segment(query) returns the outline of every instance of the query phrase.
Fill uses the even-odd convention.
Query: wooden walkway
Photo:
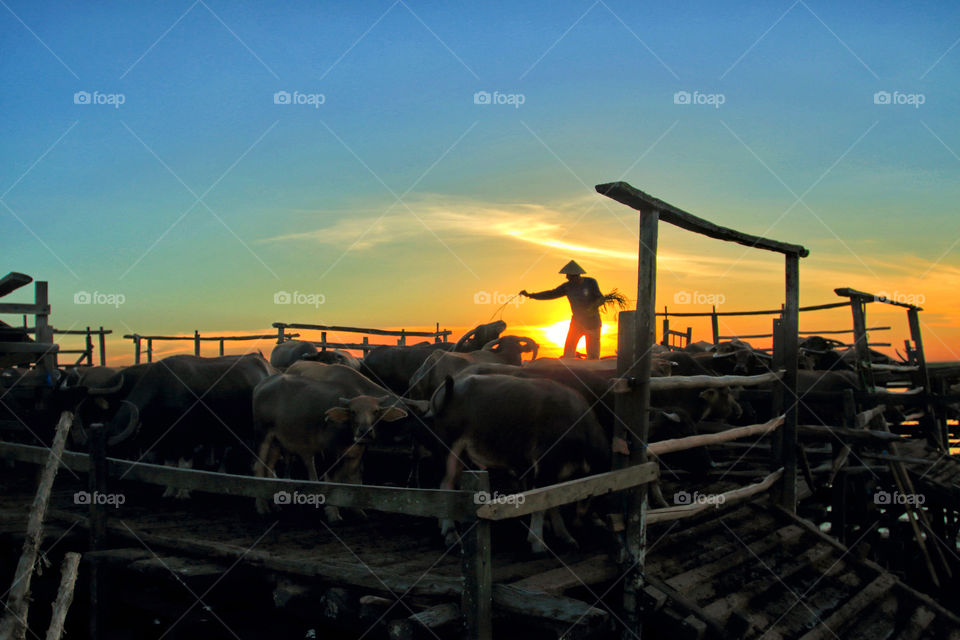
[[[375,627],[374,637],[457,637],[461,588],[459,551],[440,546],[435,522],[424,518],[378,515],[328,528],[320,514],[301,510],[296,517],[257,519],[249,500],[198,495],[191,504],[158,499],[155,487],[124,487],[127,501],[110,520],[116,548],[87,556],[124,574],[139,588],[120,592],[130,608],[158,608],[158,602],[139,597],[140,585],[167,581],[174,590],[187,586],[198,595],[213,587],[205,601],[218,610],[237,604],[229,599],[217,600],[215,590],[236,592],[240,575],[248,592],[262,594],[258,604],[246,604],[268,619],[310,614],[357,635]],[[960,619],[871,562],[863,561],[809,523],[773,506],[756,502],[708,512],[696,518],[650,526],[644,604],[650,631],[673,638],[960,638]],[[529,629],[532,637],[611,638],[619,622],[616,606],[621,568],[609,559],[599,534],[578,551],[531,557],[522,540],[527,530],[519,523],[494,529],[493,564],[495,624]],[[62,479],[51,501],[47,539],[57,539],[70,529],[74,545],[85,548],[85,508],[74,504],[72,483]],[[0,535],[11,539],[23,534],[32,483],[22,480],[6,486],[0,502]],[[232,587],[216,586],[221,578],[236,571]],[[432,626],[428,633],[419,620]]]

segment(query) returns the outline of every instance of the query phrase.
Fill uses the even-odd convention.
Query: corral
[[[340,632],[346,637],[643,637],[923,638],[960,637],[960,619],[955,615],[960,466],[948,453],[956,429],[949,386],[958,378],[958,368],[927,366],[916,306],[906,305],[911,339],[905,364],[877,363],[870,353],[865,308],[876,296],[846,288],[835,291],[848,301],[799,308],[799,264],[807,249],[720,227],[621,183],[597,185],[597,191],[640,211],[637,311],[620,313],[617,369],[608,393],[614,396],[612,470],[536,488],[498,493],[495,471],[467,471],[458,490],[405,486],[383,470],[414,459],[414,446],[373,448],[364,485],[269,478],[169,467],[110,456],[107,428],[88,425],[87,452],[63,450],[75,416],[68,408],[56,413],[57,429],[33,444],[0,442],[0,458],[45,467],[38,496],[23,463],[3,472],[2,535],[25,550],[18,567],[15,553],[1,559],[13,581],[5,624],[12,634],[47,626],[45,606],[56,594],[55,576],[34,577],[33,605],[27,613],[38,546],[48,560],[68,552],[82,553],[80,589],[87,597],[75,603],[67,627],[92,638],[161,635],[231,637],[233,626],[276,638]],[[784,305],[781,310],[740,312],[775,316],[767,370],[728,374],[650,377],[654,357],[657,241],[660,220],[717,239],[784,255]],[[843,305],[852,309],[853,373],[861,382],[857,390],[799,390],[799,313]],[[732,389],[770,411],[745,426],[702,421],[697,435],[651,441],[651,396],[673,390]],[[531,531],[520,518],[591,498],[611,505],[606,522],[586,525],[577,550],[558,546],[537,557],[518,549],[518,540]],[[28,355],[49,376],[56,366],[45,283],[37,283],[35,305],[0,305],[0,312],[35,315],[34,339],[0,353]],[[706,447],[716,464],[700,473],[664,461],[663,457]],[[321,519],[318,505],[367,509],[369,518],[332,525]],[[277,500],[279,494],[295,507],[260,521],[253,516],[253,498]],[[836,408],[837,422],[809,424],[800,420],[814,400]],[[460,544],[440,546],[435,520],[447,518],[460,523]],[[276,322],[278,344],[294,337],[285,331],[341,331],[346,328]],[[374,335],[447,339],[438,323],[434,333],[356,329]],[[192,502],[160,501],[158,486],[196,492]],[[689,345],[691,332],[671,331],[665,322],[661,341],[668,358],[678,336]],[[323,334],[316,347],[370,351],[370,343],[336,343]],[[652,509],[648,504],[655,482],[676,504]],[[147,340],[147,362],[152,361],[152,341],[173,337],[132,335],[139,363],[141,340]],[[713,310],[714,345],[735,336],[720,336]],[[202,340],[226,341],[193,333],[196,355]],[[37,425],[22,423],[20,431],[36,436]]]

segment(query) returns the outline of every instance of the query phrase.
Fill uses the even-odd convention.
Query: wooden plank
[[[865,302],[880,302],[886,304],[914,310],[921,311],[922,308],[914,305],[893,301],[883,297],[850,288],[838,288],[833,291],[839,296],[862,299]]]
[[[784,376],[784,371],[751,376],[737,376],[733,375],[723,376],[700,375],[682,376],[671,376],[651,378],[649,382],[651,391],[659,391],[681,389],[719,388],[737,386],[755,386],[779,380]],[[634,390],[636,383],[636,377],[616,378],[612,390],[616,393],[623,393]]]
[[[717,502],[722,495],[722,502],[684,505],[648,510],[647,522],[651,524],[691,517],[709,509],[714,509],[721,505],[734,504],[744,499],[766,491],[778,480],[782,477],[783,470],[779,469],[765,478],[762,482],[753,484],[723,493],[716,497]]]
[[[469,520],[475,517],[476,503],[471,492],[433,489],[418,489],[253,477],[141,463],[108,457],[110,477],[144,482],[173,488],[263,499],[272,501],[276,493],[284,491],[290,494],[322,494],[327,505],[362,508],[394,513],[435,517],[448,517],[458,520]],[[48,450],[44,447],[0,442],[0,458],[14,459],[41,464]],[[76,471],[89,472],[89,460],[86,455],[65,451],[60,457],[63,464]]]
[[[775,315],[779,316],[782,312],[782,309],[773,309],[769,310],[732,311],[714,312],[671,312],[667,313],[661,312],[657,313],[658,316],[685,317],[738,316]],[[800,307],[798,311],[802,312],[824,310],[850,306],[850,302],[839,302],[812,306]],[[808,332],[799,332],[805,334]],[[717,335],[718,331],[713,334]]]
[[[570,632],[574,631],[573,627],[584,628],[595,628],[605,625],[609,618],[609,614],[603,610],[576,599],[533,592],[511,585],[498,584],[493,586],[493,600],[497,608],[512,614],[545,620],[570,626]]]
[[[904,438],[896,434],[874,430],[839,427],[816,425],[798,425],[798,435],[804,440],[826,440],[830,441],[843,440],[852,440],[864,442],[886,443],[906,440]]]
[[[839,609],[824,620],[814,629],[802,636],[801,640],[824,640],[837,637],[837,631],[851,621],[871,603],[891,589],[896,582],[896,578],[889,574],[882,574],[876,578],[868,585],[859,591]]]
[[[476,510],[476,517],[491,520],[500,520],[514,518],[592,497],[638,486],[654,481],[659,477],[659,466],[654,461],[617,470],[594,475],[503,497],[501,501],[484,504]]]
[[[722,432],[659,441],[649,444],[648,449],[649,453],[659,456],[700,446],[712,445],[737,439],[759,435],[765,435],[781,426],[784,421],[784,416],[780,416],[762,424],[731,428]]]
[[[603,554],[590,557],[582,561],[545,571],[512,583],[513,586],[530,591],[534,591],[557,595],[571,588],[592,585],[614,579],[620,575],[620,569],[607,555]]]
[[[272,323],[275,328],[281,327],[286,328],[314,330],[353,333],[363,333],[373,335],[393,336],[397,337],[404,336],[429,337],[434,337],[438,335],[446,336],[452,334],[452,331],[446,330],[440,332],[426,331],[390,330],[337,326],[318,325],[297,323]]]
[[[462,592],[462,580],[458,578],[431,575],[429,579],[422,579],[422,576],[397,574],[389,569],[377,569],[376,574],[356,561],[340,562],[280,556],[271,552],[180,535],[158,535],[120,524],[107,525],[110,533],[155,548],[171,549],[206,558],[223,558],[246,563],[250,566],[364,588],[378,595],[392,597],[408,591],[410,596],[459,597]],[[80,526],[89,527],[89,519],[74,513],[51,509],[51,517],[76,523]]]
[[[660,212],[661,219],[674,225],[716,239],[738,243],[745,246],[804,257],[809,256],[809,251],[802,246],[767,239],[720,226],[691,214],[643,192],[623,181],[596,185],[596,191],[632,208],[642,211],[656,210]]]
[[[40,343],[32,342],[26,343],[4,342],[0,347],[0,352],[12,354],[17,353],[22,353],[29,354],[34,353],[47,354],[57,353],[59,350],[59,345],[54,343]]]
[[[49,314],[50,310],[50,306],[46,304],[40,305],[33,303],[0,303],[0,314],[13,314],[24,315]]]
[[[31,276],[17,272],[10,272],[0,279],[0,297],[3,297],[16,290],[28,284],[34,280]]]

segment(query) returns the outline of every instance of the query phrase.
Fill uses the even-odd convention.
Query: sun
[[[543,332],[549,341],[553,344],[562,348],[565,342],[570,322],[568,318],[543,327]]]

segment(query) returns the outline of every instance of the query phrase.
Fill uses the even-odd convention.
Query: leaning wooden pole
[[[53,485],[64,448],[67,435],[72,424],[73,416],[71,412],[65,410],[61,414],[47,460],[41,475],[37,491],[28,520],[23,549],[9,593],[4,617],[0,623],[0,639],[23,640],[26,634],[31,580],[36,564],[39,547],[43,539],[43,523]]]
[[[72,602],[80,558],[80,554],[68,551],[65,555],[61,571],[61,581],[57,597],[53,605],[53,611],[50,624],[47,631],[46,640],[59,640],[63,634],[66,616]]]

